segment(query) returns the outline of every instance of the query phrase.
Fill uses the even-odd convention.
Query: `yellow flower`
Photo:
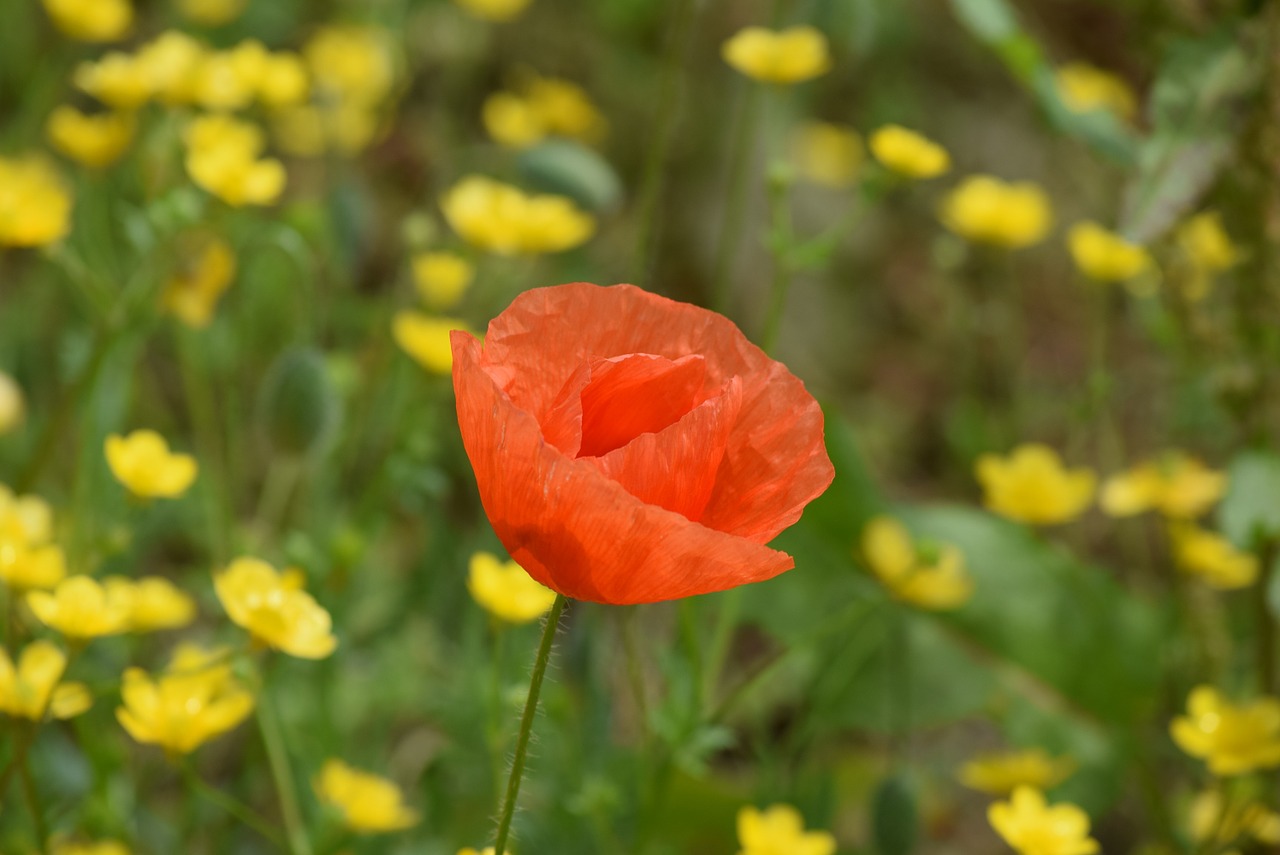
[[[480,850],[470,847],[466,847],[460,850],[456,855],[494,855],[496,847],[490,846]],[[511,850],[505,850],[507,855],[511,855]]]
[[[187,34],[176,30],[165,32],[139,49],[134,64],[149,93],[163,103],[169,105],[194,104],[200,70],[208,53],[207,47]]]
[[[230,286],[236,274],[236,259],[231,246],[221,237],[214,235],[204,235],[195,241],[192,251],[182,255],[182,265],[168,282],[162,297],[164,309],[193,329],[202,329],[209,325],[221,297]]]
[[[62,842],[53,844],[50,855],[131,855],[129,848],[120,842],[114,841],[102,841],[98,842]]]
[[[233,206],[273,204],[282,193],[286,182],[285,170],[280,161],[272,158],[259,158],[264,142],[261,130],[252,124],[226,116],[213,115],[199,118],[191,122],[186,131],[187,152],[186,165],[188,173],[196,184]]]
[[[521,87],[524,96],[535,114],[550,133],[587,142],[594,142],[603,136],[607,123],[582,87],[568,80],[532,74],[527,76]]]
[[[0,437],[14,430],[23,422],[25,415],[25,405],[24,396],[21,388],[16,381],[7,373],[0,371]]]
[[[419,815],[404,805],[401,790],[390,780],[353,768],[338,759],[328,759],[313,782],[313,787],[320,800],[336,808],[342,815],[344,824],[353,831],[365,833],[385,832],[406,829],[419,823]]]
[[[235,20],[242,14],[247,4],[247,0],[178,0],[179,10],[183,17],[196,24],[206,27],[217,27]]]
[[[971,760],[962,767],[959,776],[962,784],[970,788],[993,795],[1008,795],[1020,786],[1042,791],[1052,788],[1067,778],[1075,768],[1074,762],[1068,757],[1052,758],[1043,749],[1034,748],[1026,750],[982,755]]]
[[[897,125],[887,125],[874,132],[869,141],[871,152],[880,163],[893,172],[906,177],[916,179],[927,179],[942,175],[950,169],[950,157],[946,149],[921,134]]]
[[[1280,700],[1270,697],[1263,697],[1244,705],[1234,705],[1211,686],[1202,685],[1192,690],[1187,703],[1188,715],[1173,719],[1170,730],[1173,740],[1187,754],[1205,760],[1211,773],[1218,776],[1232,776],[1280,766]]]
[[[845,126],[821,122],[808,122],[801,125],[792,135],[791,146],[798,171],[801,177],[814,183],[838,189],[854,185],[865,156],[862,140],[857,131]]]
[[[891,593],[899,599],[928,610],[945,610],[958,607],[968,600],[973,591],[973,581],[965,570],[963,556],[958,548],[949,544],[933,546],[914,543],[904,525],[885,515],[871,520],[864,529],[862,537],[862,551],[873,572]]]
[[[31,247],[54,243],[70,232],[72,197],[58,172],[43,156],[28,155],[16,158],[0,158],[0,247],[9,246]]]
[[[93,703],[86,686],[79,683],[60,683],[67,664],[66,654],[47,641],[35,641],[24,648],[15,666],[7,651],[0,647],[0,711],[12,716],[41,722],[48,713],[59,719],[71,718],[85,711]]]
[[[301,57],[294,53],[285,51],[271,54],[266,57],[258,81],[258,97],[266,105],[273,108],[278,108],[300,103],[308,97],[310,84],[307,69]]]
[[[133,139],[136,123],[131,113],[103,113],[87,115],[66,104],[54,110],[46,123],[46,132],[54,148],[73,160],[87,167],[98,168],[109,166],[120,158]]]
[[[510,92],[499,92],[488,96],[482,107],[482,121],[487,132],[494,141],[506,147],[520,149],[531,147],[542,140],[547,135],[547,127],[542,117],[528,100]]]
[[[179,589],[167,579],[155,576],[139,578],[136,582],[123,577],[113,576],[103,580],[110,597],[113,588],[119,589],[114,593],[120,601],[127,599],[130,604],[128,630],[134,632],[145,632],[183,627],[191,623],[196,615],[196,604],[194,599]]]
[[[1222,272],[1236,265],[1240,259],[1240,252],[1224,229],[1219,211],[1205,211],[1190,218],[1177,229],[1176,238],[1178,245],[1194,267],[1212,273]]]
[[[48,503],[36,496],[16,496],[4,485],[0,484],[0,551],[8,544],[19,546],[38,546],[51,541],[53,530],[53,520],[52,511]]]
[[[81,90],[116,109],[128,111],[141,107],[153,95],[153,79],[150,68],[136,57],[117,51],[111,51],[95,62],[84,62],[77,66],[73,76],[74,83]]]
[[[1152,259],[1144,247],[1130,242],[1091,221],[1084,221],[1073,226],[1068,235],[1068,245],[1076,266],[1085,276],[1100,282],[1118,282],[1131,279],[1147,271],[1152,265]]]
[[[230,669],[224,666],[200,667],[200,663],[188,663],[193,666],[180,671],[171,666],[170,671],[155,678],[138,668],[130,668],[125,671],[121,695],[123,705],[116,710],[116,718],[132,738],[141,743],[159,745],[169,753],[188,754],[204,743],[237,727],[254,709],[254,698],[231,674]]]
[[[473,264],[456,253],[439,251],[417,253],[412,260],[413,280],[419,295],[425,303],[434,308],[450,308],[458,303],[474,278],[475,269]]]
[[[1040,525],[1067,522],[1081,515],[1089,506],[1095,490],[1096,476],[1091,470],[1084,468],[1068,470],[1055,450],[1040,444],[1030,443],[1017,446],[1006,459],[992,454],[981,455],[976,464],[976,475],[984,491],[984,504],[992,511],[1013,520]]]
[[[55,25],[64,35],[76,40],[94,43],[109,42],[119,40],[128,32],[133,20],[133,10],[128,0],[43,0],[46,11]]]
[[[1175,561],[1184,572],[1198,576],[1209,586],[1221,590],[1240,589],[1251,585],[1258,579],[1259,569],[1257,557],[1250,553],[1239,550],[1229,541],[1219,534],[1200,528],[1189,522],[1175,522],[1170,525],[1170,535]]]
[[[258,642],[299,658],[320,659],[330,656],[338,642],[331,632],[332,624],[330,614],[307,593],[265,561],[255,558],[243,557],[235,560],[214,579],[216,594],[231,620],[251,633]]]
[[[1039,790],[1023,786],[1014,790],[1009,802],[997,802],[989,807],[988,816],[990,824],[1005,841],[1021,855],[1091,855],[1099,850],[1098,842],[1089,836],[1090,820],[1086,813],[1074,804],[1064,803],[1049,806]]]
[[[6,584],[19,590],[52,589],[67,575],[65,554],[61,548],[52,544],[31,547],[12,542],[0,541],[0,579]]]
[[[402,310],[393,317],[392,334],[397,344],[426,371],[444,375],[450,374],[452,370],[452,354],[449,334],[454,330],[470,331],[464,322],[451,318],[430,316],[416,311]]]
[[[1213,838],[1218,845],[1226,846],[1247,835],[1260,843],[1274,846],[1280,843],[1280,814],[1266,808],[1262,803],[1256,801],[1238,802],[1224,806],[1222,794],[1215,790],[1205,790],[1195,796],[1188,811],[1189,829],[1193,841],[1203,843]]]
[[[110,469],[118,481],[138,498],[177,498],[187,491],[197,477],[198,467],[195,459],[190,455],[171,452],[167,443],[161,435],[151,430],[137,430],[125,437],[114,434],[107,437],[105,444],[105,454]]]
[[[243,109],[251,105],[258,91],[268,59],[268,53],[263,44],[255,40],[245,40],[228,50],[211,52],[204,55],[196,71],[192,82],[195,99],[200,105],[212,110],[231,111]]]
[[[468,589],[475,601],[494,616],[511,624],[521,624],[535,620],[547,612],[553,604],[557,594],[536,581],[514,560],[503,562],[491,553],[478,552],[471,555],[467,585]]]
[[[353,26],[329,26],[320,29],[306,44],[303,54],[317,90],[330,98],[371,106],[385,98],[390,92],[395,79],[395,65],[389,34],[381,28]]]
[[[1155,460],[1143,462],[1126,471],[1108,478],[1102,489],[1100,504],[1104,512],[1115,517],[1133,516],[1153,509],[1170,519],[1193,519],[1203,515],[1226,494],[1227,479],[1224,473],[1209,469],[1203,462],[1180,451],[1170,451]]]
[[[127,631],[131,612],[131,597],[120,587],[107,588],[88,576],[74,575],[64,579],[51,591],[31,591],[26,596],[27,605],[41,622],[71,639],[82,641],[97,637],[122,633]]]
[[[443,212],[451,227],[465,240],[481,249],[503,255],[552,253],[574,248],[589,239],[595,228],[594,218],[578,209],[569,198],[553,195],[527,195],[517,188],[482,176],[473,175],[464,178],[448,191],[441,201]]]
[[[967,178],[944,199],[940,214],[943,223],[948,229],[969,240],[1009,248],[1023,248],[1041,241],[1049,231],[1052,221],[1051,207],[1047,196],[1039,186],[1030,182],[1006,183],[992,176],[976,175]]]
[[[530,4],[531,0],[454,0],[456,5],[472,15],[483,20],[495,22],[505,22],[514,19]]]
[[[1124,81],[1115,75],[1084,63],[1075,62],[1058,67],[1055,75],[1058,91],[1065,105],[1074,112],[1084,113],[1099,109],[1110,111],[1123,120],[1131,120],[1136,112],[1136,99],[1132,90]]]
[[[824,831],[805,831],[803,818],[796,809],[788,805],[779,804],[762,811],[752,807],[743,807],[737,814],[737,831],[741,849],[738,855],[835,855],[836,841],[833,835]]]
[[[761,27],[746,27],[724,43],[722,53],[724,60],[736,70],[756,80],[780,84],[792,84],[808,80],[826,73],[831,65],[826,38],[820,31],[810,26],[796,26],[778,32]]]

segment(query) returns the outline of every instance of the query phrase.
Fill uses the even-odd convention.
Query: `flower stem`
[[[288,850],[286,843],[266,820],[240,801],[204,781],[193,768],[189,760],[184,758],[180,765],[184,781],[195,796],[203,798],[225,811],[245,825],[251,828],[279,849]]]
[[[744,223],[746,194],[749,177],[747,167],[752,152],[756,119],[763,88],[753,83],[749,87],[742,107],[737,115],[730,144],[729,169],[729,185],[716,257],[711,308],[721,314],[726,310],[729,296],[729,277],[733,267],[732,263]]]
[[[663,63],[658,110],[654,128],[653,141],[648,150],[640,187],[637,219],[638,223],[632,270],[634,283],[643,286],[650,277],[655,236],[655,217],[664,184],[664,166],[667,161],[682,100],[681,76],[692,35],[698,0],[675,0],[677,8],[668,38],[668,47]]]
[[[1259,578],[1253,588],[1257,626],[1256,634],[1257,652],[1256,663],[1259,693],[1272,696],[1276,690],[1276,663],[1275,658],[1276,630],[1268,599],[1277,553],[1277,542],[1271,538],[1263,538],[1255,549],[1259,566]]]
[[[269,764],[280,802],[281,812],[287,835],[287,851],[294,855],[311,855],[312,849],[303,823],[294,781],[278,718],[268,694],[263,690],[257,704],[257,717]]]
[[[203,473],[202,483],[198,488],[203,495],[210,541],[209,548],[215,566],[222,566],[230,558],[232,500],[227,489],[225,458],[220,449],[217,436],[217,407],[206,370],[208,366],[197,351],[198,341],[195,333],[179,329],[175,339],[189,414],[194,428],[196,445]]]
[[[44,817],[43,808],[28,762],[28,751],[34,735],[34,729],[25,734],[17,750],[17,770],[23,794],[31,814],[37,841],[37,850],[44,855],[48,854],[48,831]]]
[[[543,632],[535,660],[505,796],[501,810],[494,851],[504,855],[526,760],[528,746],[536,713],[539,695],[562,614],[568,599],[562,594],[558,594],[544,622]]]

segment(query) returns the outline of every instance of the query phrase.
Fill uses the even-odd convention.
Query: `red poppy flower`
[[[707,593],[767,579],[795,566],[792,557],[764,545],[800,517],[804,506],[828,488],[834,473],[824,445],[822,411],[799,380],[755,346],[726,318],[696,306],[675,302],[629,285],[606,287],[578,283],[527,291],[490,324],[483,344],[465,332],[452,332],[453,374],[461,432],[487,515],[509,553],[539,582],[570,597],[613,604],[652,602]]]

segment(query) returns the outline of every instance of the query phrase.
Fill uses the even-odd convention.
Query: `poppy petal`
[[[539,582],[570,597],[614,604],[652,602],[712,592],[772,577],[794,566],[791,556],[693,522],[672,511],[644,503],[604,475],[592,461],[570,459],[544,440],[535,416],[515,404],[502,385],[505,372],[487,372],[479,342],[464,332],[453,332],[454,380],[462,438],[477,478],[482,502],[497,534],[513,557]]]

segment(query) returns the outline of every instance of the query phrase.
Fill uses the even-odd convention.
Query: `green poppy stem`
[[[532,671],[528,694],[522,716],[520,729],[501,811],[494,852],[504,853],[517,800],[527,756],[527,752],[541,688],[562,614],[568,601],[564,594],[558,594],[544,622],[543,631]]]
[[[312,847],[303,822],[293,775],[277,713],[265,689],[258,698],[257,717],[272,776],[275,783],[287,836],[287,850],[293,855],[312,855]]]

